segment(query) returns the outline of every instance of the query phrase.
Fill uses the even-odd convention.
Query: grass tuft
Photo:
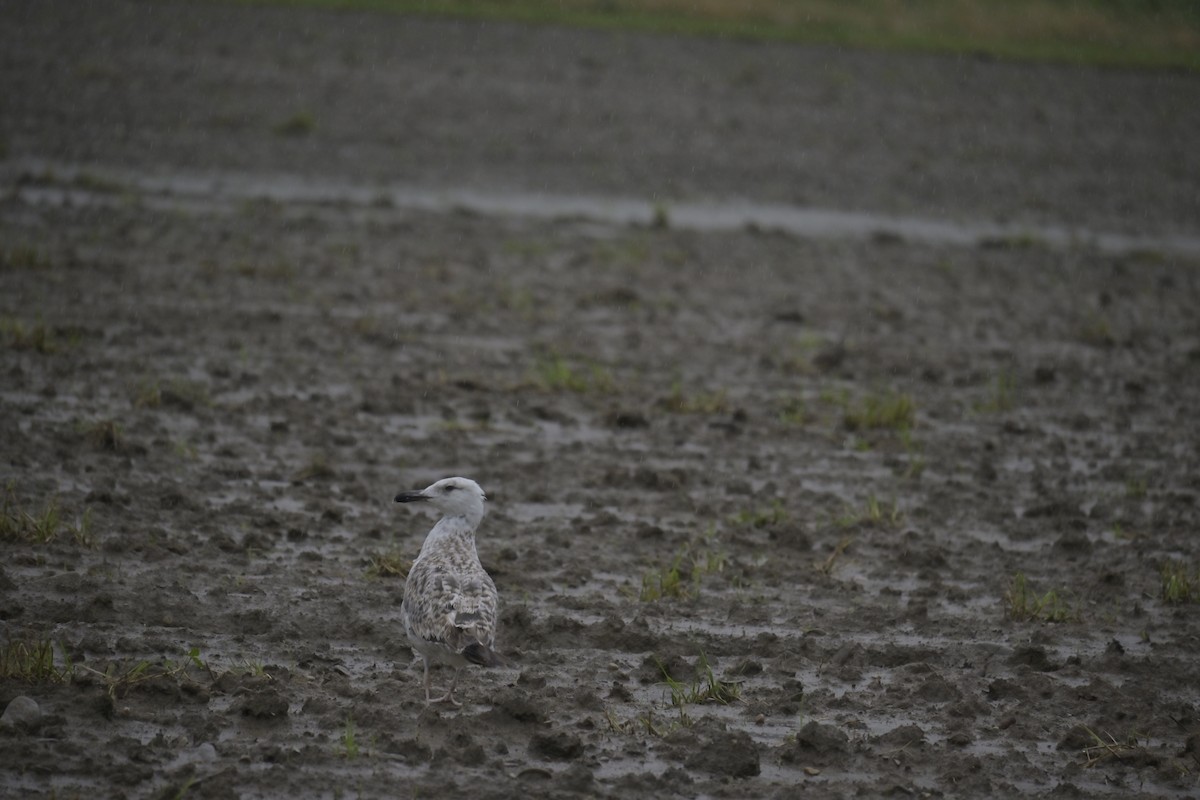
[[[276,124],[273,129],[277,135],[287,137],[299,137],[306,136],[314,132],[317,126],[314,115],[308,111],[300,111]]]
[[[1130,734],[1125,742],[1119,742],[1109,733],[1107,741],[1089,727],[1084,726],[1085,731],[1091,736],[1095,743],[1084,748],[1085,761],[1084,768],[1093,767],[1110,759],[1118,760],[1145,753],[1145,748],[1139,743],[1138,738],[1135,734]]]
[[[107,664],[103,671],[84,664],[75,665],[95,677],[105,685],[110,698],[115,699],[126,696],[136,688],[160,681],[173,682],[177,685],[187,682],[197,684],[196,678],[189,674],[189,670],[200,669],[207,673],[207,677],[211,679],[213,675],[212,670],[200,657],[199,648],[192,647],[186,654],[186,659],[179,662],[165,657],[155,664],[146,659],[125,667],[115,662]]]
[[[748,509],[742,511],[732,517],[731,522],[737,525],[758,528],[764,528],[788,522],[790,517],[781,500],[775,499],[769,509],[752,510]]]
[[[976,410],[983,413],[998,413],[1012,410],[1015,406],[1014,395],[1015,381],[1012,374],[1007,371],[1001,371],[994,379],[989,397],[975,405]]]
[[[606,709],[605,714],[611,730],[617,733],[628,735],[643,733],[659,738],[664,738],[681,728],[689,727],[694,723],[684,708],[680,706],[677,710],[675,718],[664,719],[660,716],[656,718],[653,708],[648,709],[645,713],[628,720],[621,720],[610,710]]]
[[[172,407],[185,411],[189,411],[198,406],[208,407],[212,405],[212,400],[204,383],[173,378],[164,385],[156,380],[147,380],[140,383],[135,393],[133,402],[135,407],[154,409],[164,407]]]
[[[28,245],[18,245],[7,249],[0,249],[0,270],[41,270],[50,268],[51,264],[49,257],[39,249]]]
[[[673,679],[659,659],[655,659],[670,691],[671,706],[682,709],[686,705],[713,702],[726,705],[739,699],[741,687],[739,683],[723,681],[716,678],[705,654],[701,652],[696,674],[689,684]]]
[[[533,383],[544,391],[567,391],[582,394],[594,393],[605,394],[615,392],[616,384],[610,371],[598,364],[573,365],[560,355],[552,355],[538,359],[533,369]]]
[[[723,571],[728,560],[727,554],[715,546],[715,531],[710,531],[698,540],[684,545],[673,557],[669,564],[649,571],[643,575],[639,599],[643,602],[653,602],[663,599],[691,599],[699,593],[701,582],[705,576]]]
[[[839,540],[830,554],[824,561],[817,565],[819,571],[828,576],[832,575],[837,563],[841,557],[853,542],[853,537],[847,536]]]
[[[807,405],[803,399],[799,397],[786,398],[782,401],[779,416],[780,421],[786,424],[800,426],[805,424],[809,418],[809,414]]]
[[[73,673],[73,666],[67,657],[65,650],[60,647],[63,657],[64,665],[60,666],[55,663],[54,646],[48,639],[10,641],[0,648],[0,681],[9,680],[30,684],[51,684],[69,682]]]
[[[848,405],[843,414],[843,424],[850,431],[880,429],[889,429],[903,432],[911,428],[915,421],[915,406],[911,396],[905,393],[888,391],[867,395],[859,405]]]
[[[84,434],[87,441],[96,449],[109,452],[119,452],[123,447],[121,426],[112,419],[97,421],[85,427]]]
[[[345,721],[340,739],[341,751],[341,755],[348,760],[355,760],[360,754],[360,747],[358,743],[356,728],[353,718],[348,716]]]
[[[1189,567],[1185,562],[1178,560],[1171,560],[1163,563],[1160,569],[1161,587],[1161,597],[1165,603],[1173,604],[1200,603],[1200,566]]]
[[[33,544],[46,544],[65,534],[70,535],[77,543],[86,547],[94,546],[90,508],[75,524],[64,520],[57,498],[48,499],[40,512],[33,513],[24,509],[17,498],[11,483],[7,488],[0,510],[0,541],[21,542]]]
[[[45,355],[53,354],[59,351],[63,344],[58,338],[53,330],[40,321],[32,325],[27,325],[17,318],[11,317],[2,317],[0,321],[0,336],[6,347],[15,350],[26,350]]]
[[[1149,486],[1148,480],[1144,477],[1132,476],[1126,479],[1126,496],[1132,500],[1142,500],[1146,498]]]
[[[397,550],[390,550],[372,555],[366,573],[370,577],[375,578],[406,577],[412,566],[413,560],[406,558]]]
[[[1057,591],[1052,590],[1040,595],[1031,588],[1024,573],[1016,573],[1004,595],[1004,604],[1006,616],[1017,621],[1027,621],[1034,620],[1052,622],[1078,621],[1080,616],[1078,610],[1072,608]]]
[[[660,402],[661,406],[670,412],[682,414],[717,414],[729,412],[732,407],[726,396],[725,390],[719,389],[714,391],[691,394],[685,394],[681,382],[677,381],[672,386],[671,394]]]
[[[859,525],[876,526],[884,525],[893,527],[899,524],[903,518],[903,513],[894,501],[890,503],[882,502],[872,494],[868,496],[864,504],[861,508],[846,507],[843,513],[834,520],[837,526],[845,528]]]
[[[294,480],[300,482],[311,480],[329,480],[336,476],[335,470],[329,463],[327,457],[323,454],[317,454],[312,457],[309,462],[296,473]]]

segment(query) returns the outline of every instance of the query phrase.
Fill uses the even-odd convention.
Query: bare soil
[[[187,3],[53,2],[10,2],[0,14],[0,175],[0,443],[6,519],[38,518],[53,501],[63,516],[47,543],[14,533],[0,543],[0,644],[51,642],[65,681],[0,679],[0,711],[20,695],[37,702],[39,718],[0,726],[0,787],[11,796],[216,797],[695,797],[909,795],[1197,796],[1200,791],[1200,606],[1162,598],[1161,567],[1181,560],[1199,581],[1200,263],[1164,252],[1108,253],[1022,240],[936,246],[890,236],[832,239],[419,211],[387,204],[184,197],[22,167],[31,158],[168,175],[223,173],[652,197],[738,197],[950,218],[1057,223],[1146,235],[1196,232],[1199,78],[515,26]],[[433,520],[390,499],[452,473],[476,478],[491,497],[478,548],[503,597],[499,645],[520,667],[463,674],[461,710],[427,707],[398,618],[404,571]],[[1010,614],[1017,575],[1027,579],[1032,607],[1033,620]]]

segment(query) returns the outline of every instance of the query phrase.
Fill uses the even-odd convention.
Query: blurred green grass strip
[[[585,27],[827,44],[889,50],[990,55],[997,58],[1111,66],[1200,70],[1200,0],[919,0],[585,0],[232,0],[233,2],[369,10],[454,17],[572,25]]]

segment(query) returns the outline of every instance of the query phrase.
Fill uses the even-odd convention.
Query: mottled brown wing
[[[473,643],[480,643],[491,649],[494,642],[498,603],[497,591],[491,578],[480,568],[459,573],[438,562],[421,560],[414,566],[408,577],[404,597],[404,612],[407,626],[421,639],[444,644],[453,651],[460,652]]]

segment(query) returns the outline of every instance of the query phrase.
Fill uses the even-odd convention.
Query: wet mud
[[[362,202],[188,195],[11,166],[27,156],[191,175],[208,167],[280,173],[272,145],[340,151],[353,167],[324,173],[369,188],[335,102],[308,141],[261,124],[251,149],[197,135],[187,159],[171,148],[135,157],[99,137],[87,143],[29,97],[21,124],[47,131],[41,151],[8,115],[6,189],[0,203],[0,433],[5,504],[0,626],[8,668],[38,674],[0,679],[0,785],[17,796],[360,797],[699,797],[892,795],[1196,796],[1200,766],[1200,605],[1164,598],[1164,564],[1196,579],[1200,369],[1200,263],[1181,253],[1103,249],[1017,237],[956,243],[871,235],[826,239],[763,229],[699,230],[580,217],[533,218]],[[395,494],[456,473],[477,479],[490,495],[478,549],[502,596],[499,647],[518,667],[463,673],[459,710],[424,704],[420,670],[398,624],[405,569],[434,519],[391,502]],[[644,54],[656,38],[347,16],[338,36],[373,38],[373,27],[490,41],[542,36]],[[120,74],[144,79],[120,94],[150,109],[160,75],[147,67],[178,24],[147,17],[144,43],[128,39]],[[276,52],[301,78],[326,60],[314,38]],[[1061,81],[1120,85],[1144,76],[1041,67]],[[238,8],[232,18],[287,26],[325,17]],[[34,81],[36,63],[6,48],[10,82]],[[730,71],[761,45],[712,43]],[[19,6],[25,35],[62,5]],[[1116,231],[1102,204],[1064,220]],[[901,64],[906,57],[835,53],[836,62]],[[973,216],[1004,221],[1004,208],[971,196]],[[1013,65],[971,65],[1003,87]],[[711,45],[668,44],[664,64],[680,57]],[[217,58],[179,81],[224,74]],[[20,656],[49,645],[49,664]],[[215,11],[187,3],[178,20]],[[749,191],[728,177],[726,197]],[[455,68],[427,66],[448,81]]]

